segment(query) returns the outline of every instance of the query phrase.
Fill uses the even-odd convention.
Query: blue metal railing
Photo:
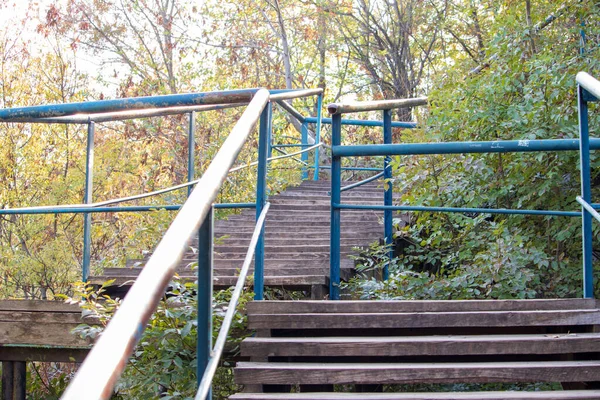
[[[582,206],[581,216],[582,216],[583,271],[584,293],[585,298],[594,298],[593,278],[592,231],[592,217],[594,214],[589,210],[591,201],[591,182],[590,149],[593,149],[595,140],[589,138],[588,102],[598,101],[600,98],[600,82],[584,72],[579,72],[576,78],[577,83],[578,105],[579,128],[580,136],[580,161],[581,183],[581,195],[577,200]]]
[[[578,73],[577,78],[578,87],[580,139],[540,140],[516,140],[500,141],[391,144],[391,109],[421,105],[414,99],[365,103],[333,104],[328,106],[332,119],[331,237],[330,250],[330,299],[339,300],[340,266],[340,211],[344,209],[367,210],[384,210],[384,233],[386,245],[390,245],[393,233],[391,229],[393,211],[446,212],[560,216],[561,217],[582,217],[584,297],[593,298],[592,239],[591,217],[600,220],[600,215],[594,210],[600,208],[599,204],[591,204],[590,160],[590,150],[600,149],[600,139],[589,137],[587,102],[600,100],[600,82],[585,73]],[[392,185],[386,186],[384,205],[378,206],[345,204],[341,204],[341,161],[343,157],[384,156],[384,178],[388,181],[391,177],[388,157],[394,155],[407,155],[444,154],[575,151],[580,150],[582,195],[577,197],[577,201],[582,205],[581,211],[511,209],[417,206],[405,205],[393,206],[391,201]],[[341,145],[341,137],[343,121],[342,114],[369,110],[379,110],[383,112],[382,124],[384,132],[384,145]],[[384,269],[384,279],[389,271]]]
[[[225,321],[216,348],[212,348],[212,223],[212,208],[256,208],[257,226],[232,301],[230,310],[234,311],[251,259],[255,257],[255,293],[257,299],[263,299],[264,251],[264,222],[268,208],[266,192],[267,159],[271,133],[271,101],[316,95],[321,96],[321,90],[276,90],[253,89],[249,90],[115,100],[97,102],[28,107],[0,110],[0,121],[14,122],[71,123],[87,124],[88,129],[84,204],[57,206],[42,206],[0,210],[0,214],[47,214],[80,213],[84,215],[84,246],[83,279],[87,279],[89,273],[91,213],[100,212],[136,212],[160,209],[181,210],[136,281],[120,309],[72,383],[63,398],[108,398],[130,354],[173,273],[174,269],[186,248],[186,243],[194,232],[193,225],[199,225],[198,280],[198,372],[216,364],[215,354],[220,355],[230,322]],[[188,183],[148,193],[92,204],[93,156],[95,120],[110,121],[184,113],[188,113]],[[247,108],[217,155],[200,180],[194,181],[194,112],[231,107],[247,104]],[[256,203],[217,204],[211,205],[226,174],[257,164],[257,181]],[[188,187],[188,200],[182,205],[114,206],[119,203],[152,196]],[[254,125],[260,118],[259,159],[255,162],[235,168],[231,167]],[[297,153],[303,154],[318,148],[318,143]],[[271,160],[288,157],[279,155]],[[194,184],[200,186],[192,190]],[[229,101],[233,104],[220,104]]]

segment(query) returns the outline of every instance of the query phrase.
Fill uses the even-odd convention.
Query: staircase
[[[249,327],[256,331],[256,337],[246,339],[241,345],[242,356],[249,357],[252,362],[239,362],[235,370],[235,381],[245,386],[245,392],[231,396],[236,400],[277,399],[311,400],[316,399],[400,399],[404,400],[465,399],[600,399],[600,391],[594,383],[600,381],[600,334],[593,328],[600,323],[600,312],[597,301],[590,299],[556,299],[558,300],[484,301],[265,301],[251,303],[248,307]],[[390,385],[415,384],[492,383],[553,382],[574,390],[536,391],[409,393],[389,393]]]
[[[313,299],[322,299],[327,296],[329,279],[330,198],[329,193],[331,185],[330,181],[304,181],[300,186],[287,188],[284,192],[268,197],[271,204],[265,226],[265,287],[305,291],[310,292]],[[237,274],[243,263],[255,223],[255,211],[247,209],[224,220],[214,221],[215,244],[214,249],[214,288],[221,289],[235,285]],[[342,225],[341,249],[342,253],[341,278],[346,279],[354,273],[354,263],[348,256],[353,253],[353,247],[364,247],[383,237],[383,227],[380,223],[384,212],[359,210],[342,210]],[[143,260],[129,260],[127,268],[106,268],[103,275],[90,277],[90,283],[99,285],[110,279],[116,280],[106,291],[113,296],[122,296],[126,293],[150,255]],[[369,183],[343,193],[342,198],[346,204],[381,204],[383,200],[383,188],[376,183]],[[191,248],[177,269],[179,276],[185,280],[196,280],[196,272],[190,267],[198,258]],[[198,247],[193,242],[190,247]]]

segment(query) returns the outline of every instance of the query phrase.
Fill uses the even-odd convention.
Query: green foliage
[[[595,6],[578,3],[570,11],[585,17],[588,36],[587,52],[579,56],[579,24],[571,18],[559,20],[535,37],[535,47],[515,33],[526,30],[525,22],[515,13],[517,8],[506,8],[507,13],[494,18],[488,51],[496,57],[489,69],[465,79],[468,69],[459,65],[433,81],[435,86],[428,96],[433,101],[422,129],[405,133],[403,138],[406,142],[523,140],[544,139],[573,138],[578,137],[575,74],[582,69],[598,76],[600,69],[597,35],[599,27]],[[352,283],[367,298],[481,298],[577,297],[581,295],[581,255],[580,222],[579,218],[488,215],[474,217],[461,214],[427,213],[413,213],[411,226],[401,233],[415,240],[415,245],[394,263],[391,279],[384,283],[372,279]],[[578,176],[579,155],[575,152],[551,153],[396,157],[393,161],[394,185],[402,195],[400,204],[450,207],[474,207],[563,210],[579,210],[575,198],[580,192]],[[419,269],[426,264],[441,267],[441,272],[432,274]],[[593,180],[597,179],[600,164],[597,157],[592,156]],[[600,124],[600,115],[592,110],[590,120],[591,127]],[[542,3],[539,10],[552,11],[553,4]]]
[[[160,302],[157,310],[152,316],[115,390],[115,399],[125,398],[130,399],[155,398],[159,392],[164,399],[193,399],[196,392],[196,353],[197,321],[196,284],[179,282],[176,278],[171,284],[171,288]],[[82,324],[73,332],[85,338],[94,338],[102,334],[104,327],[119,306],[120,300],[111,299],[100,291],[96,292],[88,286],[79,286],[75,299],[82,298],[78,302],[84,311],[84,315],[92,315],[100,321],[100,326]],[[235,354],[238,350],[240,341],[249,334],[246,328],[245,304],[252,298],[252,293],[244,293],[240,300],[232,325],[226,349],[226,354]],[[226,398],[237,389],[232,380],[231,364],[225,359],[215,378],[215,399]],[[213,336],[215,340],[232,293],[232,288],[214,293],[213,312]]]

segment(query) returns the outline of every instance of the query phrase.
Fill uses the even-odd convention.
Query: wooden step
[[[383,384],[424,383],[479,383],[502,382],[510,383],[523,382],[567,382],[600,381],[600,361],[541,361],[539,362],[500,362],[478,363],[308,363],[273,363],[239,362],[234,370],[235,381],[239,384],[310,384],[314,385],[335,384],[368,384],[372,383]]]
[[[249,314],[288,313],[389,313],[414,312],[427,312],[496,311],[556,310],[575,309],[583,310],[600,308],[600,302],[594,299],[568,298],[566,299],[542,299],[520,300],[410,300],[388,301],[295,301],[260,301],[252,302],[247,305]]]
[[[365,337],[300,337],[248,338],[242,342],[241,351],[243,356],[270,357],[302,356],[311,357],[337,357],[341,356],[368,357],[425,356],[448,356],[528,354],[564,354],[594,352],[600,352],[600,333],[576,333],[578,334],[486,335],[407,336]]]
[[[289,287],[291,290],[298,289],[298,290],[316,285],[325,286],[329,285],[329,277],[322,275],[288,275],[284,276],[272,275],[266,275],[264,278],[264,285],[272,287]],[[111,286],[118,286],[127,287],[131,286],[137,277],[137,275],[125,276],[115,276],[100,275],[89,278],[89,283],[96,285],[101,285],[110,280],[114,280]],[[238,276],[219,276],[215,275],[213,278],[213,283],[215,287],[223,288],[235,285],[238,280]],[[180,279],[184,282],[192,282],[197,279],[197,275],[191,273],[189,274],[180,274]],[[248,280],[247,285],[252,287],[252,281]]]
[[[588,309],[584,310],[555,310],[533,311],[483,311],[461,312],[421,312],[399,313],[349,313],[327,314],[318,313],[262,314],[249,314],[248,321],[250,329],[394,329],[417,328],[478,327],[508,327],[555,326],[588,325],[600,324],[600,309]]]
[[[568,390],[566,391],[511,391],[501,392],[497,391],[475,392],[452,392],[430,393],[331,393],[327,392],[305,393],[239,393],[229,397],[231,400],[361,400],[359,399],[368,400],[600,400],[600,390]]]

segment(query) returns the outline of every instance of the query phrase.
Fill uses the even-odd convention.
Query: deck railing
[[[600,208],[600,204],[591,204],[590,159],[590,150],[600,149],[600,139],[589,139],[589,133],[587,111],[587,102],[600,100],[600,82],[585,73],[578,73],[577,78],[578,88],[580,139],[518,140],[475,142],[418,143],[391,144],[391,110],[406,107],[412,107],[426,104],[426,99],[409,99],[393,101],[371,102],[359,102],[344,104],[332,104],[327,107],[332,117],[332,143],[331,148],[332,160],[331,199],[330,285],[330,298],[335,300],[340,298],[340,211],[344,209],[367,210],[384,210],[384,231],[385,243],[391,247],[393,238],[392,223],[392,211],[425,212],[446,212],[530,215],[544,215],[582,218],[584,298],[594,298],[592,259],[592,235],[591,220],[592,216],[600,221],[599,214],[594,210]],[[580,150],[582,195],[576,200],[583,205],[580,211],[509,209],[454,207],[436,207],[416,205],[392,205],[393,184],[386,184],[383,206],[345,204],[341,203],[341,161],[343,157],[384,156],[384,179],[389,182],[392,177],[389,163],[391,155],[433,155],[448,154],[576,151]],[[341,145],[343,114],[362,111],[383,111],[384,145]],[[387,266],[382,274],[385,280],[388,276]]]
[[[271,102],[317,95],[321,103],[322,90],[278,90],[251,89],[238,91],[162,96],[143,98],[29,107],[0,110],[0,122],[83,124],[88,125],[86,169],[85,203],[59,206],[39,206],[0,210],[0,214],[11,215],[77,213],[84,214],[84,245],[83,280],[87,280],[89,272],[91,212],[130,212],[149,211],[158,209],[179,210],[177,215],[116,313],[64,394],[63,399],[108,399],[132,351],[187,248],[187,244],[198,232],[198,371],[206,371],[198,374],[198,382],[204,380],[197,398],[205,398],[219,358],[253,257],[255,262],[255,299],[263,299],[264,241],[264,223],[269,205],[267,201],[266,183],[268,162],[316,150],[322,145],[318,142],[296,153],[268,158],[271,141]],[[188,136],[188,182],[155,192],[92,203],[93,153],[95,122],[189,113]],[[225,318],[216,345],[212,348],[212,208],[245,208],[256,207],[257,225],[234,292],[228,313]],[[241,106],[248,105],[244,113],[201,178],[194,182],[194,112]],[[228,173],[257,165],[256,203],[212,204]],[[189,187],[187,201],[182,205],[114,206],[119,203],[153,196],[182,188]],[[258,161],[232,169],[233,164],[252,130],[260,119]]]

